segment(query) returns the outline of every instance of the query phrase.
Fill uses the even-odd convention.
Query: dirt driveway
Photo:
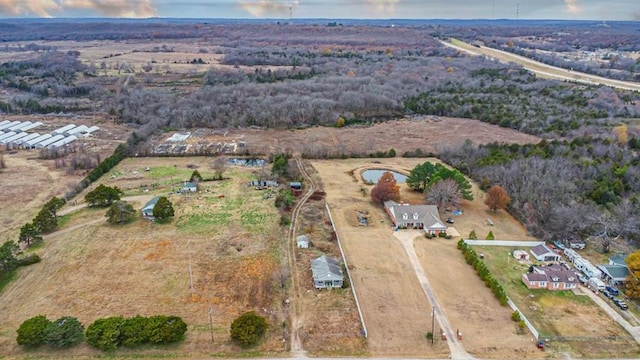
[[[352,272],[353,279],[369,333],[369,351],[374,356],[407,356],[446,357],[449,351],[445,342],[437,341],[435,347],[425,340],[425,333],[431,330],[431,305],[424,293],[400,241],[394,237],[388,218],[382,209],[373,205],[368,195],[363,195],[361,189],[371,190],[359,178],[359,171],[364,167],[397,169],[405,172],[426,159],[420,159],[395,158],[391,159],[350,159],[342,161],[314,161],[313,165],[322,179],[328,202]],[[515,324],[510,318],[511,310],[501,306],[464,260],[455,245],[455,240],[417,238],[414,246],[421,264],[452,327],[460,329],[464,336],[463,345],[472,355],[483,358],[535,358],[544,356],[531,343],[531,335],[518,335]],[[456,218],[456,228],[463,234],[474,227],[479,235],[484,232],[486,213],[480,198],[474,202],[462,205],[463,215]],[[512,219],[505,215],[498,215],[494,220],[502,238],[528,238],[522,227],[517,224],[508,224]],[[401,189],[402,200],[416,204],[423,197],[410,191],[403,185]],[[369,227],[358,226],[356,210],[368,210],[370,215]]]

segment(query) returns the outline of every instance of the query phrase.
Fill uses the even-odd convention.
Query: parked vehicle
[[[615,299],[613,300],[616,305],[617,306],[622,310],[628,310],[628,306],[623,300],[619,299]]]
[[[450,217],[448,218],[447,218],[446,222],[452,224],[454,223],[454,220]]]
[[[603,292],[603,294],[606,298],[610,299],[614,299],[614,295],[606,289]]]
[[[618,296],[619,295],[619,291],[616,287],[608,285],[605,289],[606,290],[614,296]]]
[[[556,240],[552,243],[558,248],[564,250],[566,249],[565,245],[561,242],[557,240]]]
[[[601,280],[598,278],[593,277],[589,279],[588,283],[588,287],[592,289],[594,292],[603,291],[606,289],[605,283]]]

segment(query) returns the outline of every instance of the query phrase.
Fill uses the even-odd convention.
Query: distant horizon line
[[[249,17],[182,17],[163,17],[159,16],[149,17],[110,17],[98,16],[68,17],[0,17],[0,21],[11,20],[36,20],[40,21],[73,20],[106,20],[129,21],[160,20],[185,20],[190,21],[213,20],[223,20],[227,21],[240,20],[244,21],[248,20],[257,21],[290,21],[295,20],[314,21],[312,20],[323,21],[327,20],[334,21],[437,21],[512,21],[516,22],[529,21],[548,21],[571,22],[594,22],[599,23],[606,22],[627,23],[640,22],[640,20],[621,20],[599,19],[572,19],[550,18],[350,18],[308,17],[295,18],[283,17],[267,17],[263,18]]]

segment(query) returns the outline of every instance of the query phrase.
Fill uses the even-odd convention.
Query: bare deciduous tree
[[[221,180],[223,179],[223,175],[227,168],[227,158],[224,156],[218,156],[212,161],[211,165],[211,169],[214,171],[216,179]]]
[[[437,182],[430,187],[426,196],[428,202],[436,205],[440,208],[451,206],[459,206],[460,202],[462,198],[462,194],[458,184],[454,179],[446,179]]]

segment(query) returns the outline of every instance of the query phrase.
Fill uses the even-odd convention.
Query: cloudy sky
[[[295,18],[411,18],[426,19],[435,18],[458,19],[481,18],[511,18],[532,19],[555,19],[640,20],[640,0],[0,0],[0,17],[143,17],[206,18],[288,18],[290,14]]]

